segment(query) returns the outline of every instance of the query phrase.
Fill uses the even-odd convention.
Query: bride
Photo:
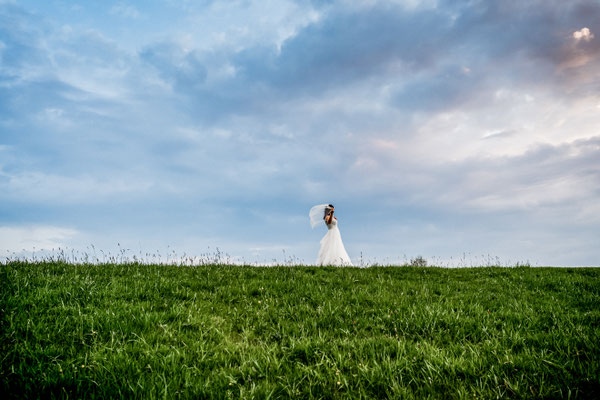
[[[337,218],[333,216],[335,207],[331,204],[323,204],[312,207],[309,214],[312,228],[324,221],[327,226],[328,232],[320,241],[321,246],[318,254],[317,265],[353,266],[345,249],[342,241],[340,232],[337,225]]]

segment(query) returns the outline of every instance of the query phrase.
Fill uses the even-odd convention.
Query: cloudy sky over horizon
[[[505,264],[528,261],[535,265],[600,266],[600,1],[456,1],[378,0],[102,1],[0,1],[0,256],[24,251],[59,248],[115,250],[117,243],[133,252],[169,251],[196,256],[218,247],[231,256],[251,262],[297,256],[305,262],[314,262],[325,228],[312,230],[307,219],[311,205],[333,202],[346,248],[353,261],[400,262],[418,255],[447,262],[467,258],[476,263],[489,256]]]

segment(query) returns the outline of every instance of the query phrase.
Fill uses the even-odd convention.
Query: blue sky
[[[596,1],[379,1],[375,0],[305,1],[85,1],[0,1],[0,248],[4,255],[60,247],[84,251],[92,246],[114,252],[118,244],[134,253],[157,251],[200,256],[216,246],[235,258],[255,262],[294,256],[313,263],[325,228],[312,230],[307,217],[312,204],[335,203],[344,242],[352,259],[386,263],[402,261],[419,255],[442,262],[479,262],[490,255],[505,264],[528,261],[535,265],[600,265],[600,4]]]

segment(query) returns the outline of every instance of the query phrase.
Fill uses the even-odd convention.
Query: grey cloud
[[[446,16],[427,12],[407,13],[398,9],[383,9],[373,8],[360,13],[341,12],[328,14],[323,20],[308,26],[296,35],[283,43],[280,54],[268,49],[247,49],[236,57],[236,63],[244,73],[248,80],[257,77],[281,90],[312,91],[320,92],[328,88],[366,78],[375,73],[387,72],[386,68],[393,63],[401,64],[405,68],[423,68],[434,62],[439,52],[435,53],[436,43],[451,23]]]
[[[553,1],[523,2],[514,1],[494,2],[479,2],[463,8],[457,18],[453,35],[454,42],[469,46],[472,50],[477,51],[487,58],[502,63],[520,61],[519,57],[525,56],[530,62],[547,63],[556,67],[565,62],[565,57],[569,57],[572,50],[572,32],[586,26],[598,30],[600,26],[600,6],[597,2],[585,0],[574,2]],[[556,71],[551,70],[538,79],[549,78]],[[526,68],[525,63],[518,62],[515,67]],[[534,73],[526,78],[531,79],[537,78]],[[539,65],[534,65],[536,72],[540,72]],[[598,45],[594,43],[595,51]]]
[[[236,52],[226,48],[207,51],[184,51],[178,44],[165,42],[147,47],[138,54],[143,65],[150,66],[179,93],[187,96],[180,106],[194,114],[203,121],[214,123],[231,115],[275,115],[282,104],[327,96],[330,92],[362,84],[391,85],[395,93],[389,98],[393,106],[409,111],[435,111],[468,103],[475,106],[486,102],[497,85],[545,85],[558,79],[552,66],[570,55],[564,53],[566,29],[583,7],[563,5],[559,2],[545,8],[532,3],[506,2],[499,4],[486,2],[445,4],[437,9],[412,10],[390,5],[378,5],[358,11],[342,10],[331,4],[321,20],[308,25],[282,44],[280,52],[273,46],[253,46]],[[211,81],[211,72],[229,64],[235,68],[234,75]],[[374,98],[373,102],[386,102],[385,98]],[[462,73],[465,66],[471,70],[469,74]]]
[[[285,100],[325,96],[332,91],[372,80],[373,85],[391,84],[397,88],[391,99],[394,106],[412,111],[434,111],[470,102],[481,101],[500,85],[554,86],[563,91],[561,80],[570,79],[556,74],[556,67],[570,56],[569,33],[584,3],[593,11],[595,7],[584,2],[575,4],[556,2],[551,4],[510,2],[468,2],[426,10],[409,10],[389,5],[379,5],[358,11],[344,11],[331,7],[321,20],[308,26],[283,43],[279,53],[274,47],[250,47],[230,56],[237,70],[236,76],[222,86],[198,93],[198,97],[224,99],[219,90],[234,94],[217,109],[224,113],[230,106],[232,112],[259,112],[270,109],[273,103]],[[597,45],[598,40],[584,44],[589,47]],[[596,50],[589,48],[586,54],[593,55]],[[469,67],[470,74],[462,73],[464,67]],[[386,101],[382,98],[373,101]]]
[[[161,78],[172,85],[177,92],[188,96],[180,105],[204,120],[213,120],[233,114],[273,113],[274,105],[307,97],[327,96],[328,91],[358,84],[375,77],[374,85],[391,83],[398,88],[390,100],[395,106],[411,111],[433,111],[460,104],[477,96],[478,92],[495,90],[488,83],[490,74],[493,80],[527,84],[555,79],[552,70],[528,62],[526,55],[557,63],[569,56],[562,46],[570,21],[586,12],[593,16],[598,7],[589,2],[581,2],[570,5],[559,2],[543,7],[536,3],[500,2],[453,3],[433,9],[411,10],[391,5],[377,5],[357,11],[340,10],[331,4],[321,20],[306,27],[282,44],[280,52],[273,47],[250,47],[235,53],[224,48],[217,56],[222,64],[231,63],[237,70],[232,77],[208,84],[208,66],[213,62],[214,52],[185,51],[178,45],[166,42],[146,47],[139,55],[142,62],[155,68]],[[97,54],[111,54],[104,48],[82,53],[88,58]],[[463,64],[471,68],[471,74],[467,75],[461,72]],[[595,47],[599,40],[585,44]],[[73,43],[73,49],[86,48]],[[596,29],[590,17],[590,27]]]
[[[396,106],[414,111],[433,111],[467,105],[477,108],[490,103],[494,92],[500,87],[516,87],[536,90],[540,87],[565,95],[576,96],[593,94],[598,88],[597,74],[593,71],[600,66],[600,41],[580,43],[575,45],[571,36],[574,27],[587,23],[600,31],[600,18],[587,18],[583,22],[579,16],[583,7],[593,15],[598,14],[599,5],[593,5],[589,2],[572,3],[558,2],[551,3],[513,2],[480,2],[456,9],[457,19],[444,37],[438,37],[436,52],[437,66],[407,76],[405,84],[391,100]],[[563,66],[584,59],[587,64],[575,71],[562,72]]]
[[[219,59],[223,66],[230,62],[235,67],[235,74],[229,78],[200,85],[180,85],[176,87],[179,92],[187,96],[186,104],[181,105],[192,107],[203,120],[209,121],[232,115],[276,115],[284,111],[281,106],[311,98],[326,96],[331,91],[363,83],[375,76],[377,85],[434,65],[444,51],[444,46],[437,43],[451,25],[451,19],[446,14],[423,11],[408,11],[392,6],[369,9],[362,13],[335,10],[325,15],[322,20],[307,26],[282,44],[280,52],[273,46],[254,46],[235,52],[225,50],[201,52],[196,55],[197,63],[189,64],[190,74],[206,75],[206,68]],[[181,55],[181,49],[173,44],[147,48],[139,55],[143,60],[155,66],[166,80],[176,81]]]

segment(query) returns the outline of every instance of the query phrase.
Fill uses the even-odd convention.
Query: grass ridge
[[[477,268],[395,267],[347,268],[294,266],[262,268],[226,265],[178,266],[129,263],[97,264],[13,261],[0,265],[0,390],[10,398],[442,398],[600,398],[600,268],[481,267]]]

